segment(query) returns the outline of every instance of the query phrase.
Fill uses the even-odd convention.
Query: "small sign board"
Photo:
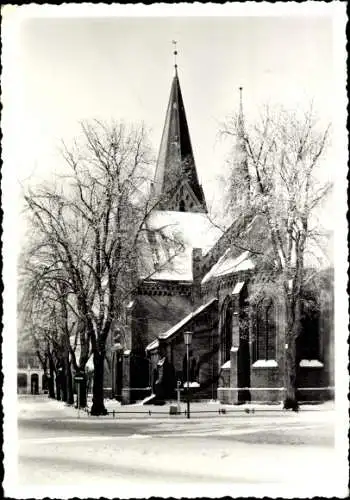
[[[82,382],[84,380],[85,376],[82,374],[79,373],[74,376],[74,381],[77,382]]]

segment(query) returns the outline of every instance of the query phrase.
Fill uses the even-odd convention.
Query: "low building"
[[[17,392],[20,394],[30,394],[35,395],[47,392],[48,388],[47,379],[37,357],[34,353],[23,352],[18,352],[17,371]]]

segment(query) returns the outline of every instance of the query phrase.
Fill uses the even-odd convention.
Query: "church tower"
[[[160,209],[165,210],[187,212],[207,212],[206,203],[202,187],[199,182],[192,148],[188,126],[175,59],[175,74],[172,82],[170,95],[159,152],[154,181],[154,194],[160,201]],[[174,54],[176,58],[177,51],[175,49]]]

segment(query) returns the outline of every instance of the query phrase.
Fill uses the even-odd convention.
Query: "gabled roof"
[[[178,75],[176,71],[172,84],[170,95],[157,163],[154,184],[154,189],[157,196],[166,196],[173,191],[175,186],[182,180],[187,180],[190,189],[188,195],[193,193],[195,197],[193,211],[197,211],[207,212],[207,208],[203,191],[198,179],[188,126]],[[192,211],[188,209],[184,211]]]
[[[142,247],[143,260],[143,264],[140,277],[144,278],[148,277],[152,280],[193,281],[192,266],[192,252],[193,248],[200,248],[204,251],[208,250],[217,240],[220,234],[220,230],[211,223],[205,213],[167,211],[153,211],[147,222],[147,226],[153,237],[147,241],[146,238]]]
[[[161,333],[158,337],[158,339],[156,339],[146,346],[146,351],[153,350],[159,346],[159,339],[163,340],[168,339],[174,335],[182,328],[193,319],[199,315],[213,304],[219,300],[216,298],[212,298],[210,301],[204,304],[199,307],[193,312],[189,314],[164,333]]]
[[[249,251],[246,251],[237,256],[232,255],[232,249],[229,247],[216,263],[204,277],[202,280],[202,284],[207,283],[210,279],[245,270],[254,269],[255,265],[252,259]]]
[[[208,282],[212,279],[235,273],[241,271],[251,270],[259,265],[259,260],[254,254],[254,250],[266,256],[272,253],[272,246],[270,232],[266,225],[266,220],[260,216],[255,216],[246,226],[241,234],[241,238],[236,238],[238,245],[235,242],[235,238],[230,235],[226,238],[227,243],[233,242],[227,247],[224,246],[226,234],[220,239],[224,242],[220,245],[224,248],[219,257],[203,278],[201,283],[204,284]],[[305,268],[320,269],[325,269],[329,267],[331,262],[327,250],[331,249],[330,239],[332,235],[328,235],[327,245],[322,249],[321,241],[316,242],[310,239],[307,241],[304,256],[304,262]],[[252,249],[241,252],[238,249],[240,244]],[[216,244],[210,252],[214,253],[215,247],[220,251],[220,246]],[[292,259],[292,265],[296,264]],[[230,228],[227,233],[230,233]]]

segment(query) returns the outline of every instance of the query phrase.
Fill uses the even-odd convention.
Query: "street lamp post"
[[[122,349],[121,342],[117,341],[112,345],[111,349],[112,353],[112,396],[113,398],[117,398],[118,394],[118,389],[117,380],[120,385],[118,367],[120,360],[119,355],[120,357],[120,352]]]
[[[58,369],[59,380],[59,384],[60,400],[62,399],[63,387],[63,379],[62,381],[63,373],[63,368],[61,365]]]
[[[190,403],[189,384],[190,367],[189,360],[189,347],[192,341],[192,332],[188,331],[184,333],[184,342],[186,346],[187,369],[187,418],[190,418]]]

